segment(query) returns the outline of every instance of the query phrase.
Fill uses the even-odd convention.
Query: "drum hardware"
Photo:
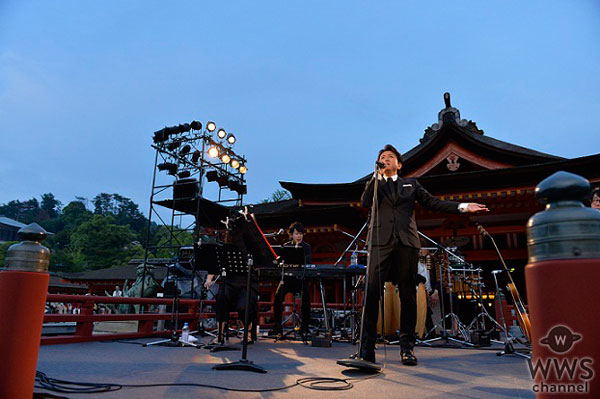
[[[469,346],[475,346],[470,341],[469,331],[454,312],[453,297],[453,285],[451,273],[451,269],[458,269],[447,266],[446,270],[449,294],[449,313],[444,316],[444,295],[440,293],[441,326],[435,326],[427,333],[426,337],[438,327],[442,328],[441,336],[434,338],[416,341],[419,343],[430,346],[432,342],[443,340],[447,343],[451,342]],[[465,260],[435,241],[419,231],[417,231],[419,235],[438,248],[448,264],[450,256],[462,263],[460,264],[470,265]],[[439,281],[443,282],[442,260],[438,266],[438,271]],[[450,329],[446,328],[448,319],[450,323]],[[457,338],[460,335],[462,339]]]

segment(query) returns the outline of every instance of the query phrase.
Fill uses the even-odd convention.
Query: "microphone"
[[[376,165],[379,169],[383,169],[387,166],[382,162],[376,161]]]
[[[489,235],[489,234],[481,224],[477,223],[475,223],[478,230],[483,236]]]
[[[490,272],[493,274],[498,274],[503,272],[503,270],[494,270]]]

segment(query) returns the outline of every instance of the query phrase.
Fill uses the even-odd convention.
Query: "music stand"
[[[219,277],[227,278],[229,276],[237,276],[244,275],[247,270],[246,262],[241,251],[231,244],[203,244],[198,246],[196,253],[198,263],[202,262],[202,268],[207,270],[209,274],[219,275]],[[215,344],[208,344],[203,347],[213,352],[231,350],[240,350],[238,346],[217,343]],[[223,335],[227,332],[223,330]],[[220,325],[218,329],[220,332]]]
[[[270,261],[274,261],[278,259],[277,255],[266,239],[256,221],[253,214],[248,214],[247,208],[242,214],[244,221],[241,217],[236,221],[244,224],[236,228],[242,228],[243,234],[243,244],[261,261],[265,264]],[[247,348],[250,299],[252,281],[253,265],[253,257],[249,255],[247,263],[246,308],[245,315],[243,341],[242,342],[242,357],[239,361],[213,366],[214,370],[239,370],[256,372],[261,373],[268,373],[265,369],[260,366],[256,365],[251,361],[247,359]]]

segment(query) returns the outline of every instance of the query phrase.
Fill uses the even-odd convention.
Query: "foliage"
[[[51,250],[50,270],[72,272],[96,269],[126,263],[129,259],[143,257],[146,249],[139,242],[146,243],[147,220],[139,210],[138,206],[130,199],[118,194],[102,193],[93,198],[94,212],[87,209],[87,198],[78,197],[63,208],[62,203],[51,193],[41,194],[41,202],[35,198],[25,201],[14,200],[0,206],[0,215],[14,219],[26,224],[36,222],[51,233],[43,244]],[[4,259],[6,250],[10,244],[0,244],[0,259]]]
[[[8,248],[16,242],[5,242],[0,244],[0,267],[4,267],[4,264],[6,255]]]
[[[279,190],[274,191],[269,198],[267,198],[260,202],[261,203],[265,203],[276,202],[291,199],[292,197],[290,192],[286,190],[282,189],[277,189]]]

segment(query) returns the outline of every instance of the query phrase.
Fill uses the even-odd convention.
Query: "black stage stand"
[[[239,361],[213,366],[212,368],[216,370],[239,370],[256,372],[261,373],[268,373],[265,369],[260,366],[256,365],[251,361],[247,359],[247,351],[248,331],[250,300],[252,280],[253,262],[251,256],[248,259],[248,269],[246,300],[246,306],[244,320],[244,330],[242,344],[242,357]]]
[[[253,214],[250,214],[246,207],[243,212],[239,211],[243,217],[238,218],[237,223],[245,223],[246,225],[242,227],[244,244],[251,252],[257,256],[259,260],[259,264],[266,264],[274,261],[279,258],[267,241],[256,221]],[[248,259],[247,281],[246,304],[244,326],[244,331],[242,345],[242,359],[236,362],[229,363],[213,366],[214,370],[235,370],[250,371],[260,373],[268,373],[264,368],[255,364],[247,358],[248,331],[251,288],[252,288],[253,258],[249,254]]]
[[[211,271],[219,270],[220,273],[215,282],[220,278],[224,280],[221,284],[229,284],[226,280],[227,276],[238,275],[244,275],[247,270],[246,262],[240,251],[233,244],[204,244],[200,249],[200,255],[207,264],[207,268]],[[233,350],[237,351],[241,348],[235,345],[231,345],[219,342],[206,344],[204,348],[214,352]],[[228,323],[226,321],[224,329],[221,333],[221,326],[218,325],[217,332],[222,335],[223,341],[227,334]]]
[[[156,345],[161,345],[173,347],[186,347],[184,346],[193,347],[199,349],[203,347],[203,345],[184,341],[180,339],[181,335],[178,330],[179,302],[179,290],[177,286],[177,280],[175,277],[172,281],[173,288],[173,297],[171,313],[171,320],[173,331],[169,338],[142,344],[142,347],[146,347]],[[165,279],[169,283],[169,267]],[[173,274],[171,274],[172,278]]]
[[[377,196],[379,179],[377,175],[378,171],[377,163],[376,165],[374,175],[374,185],[373,200],[371,208],[371,215],[369,225],[368,237],[370,237],[368,244],[368,254],[367,265],[365,275],[365,292],[363,300],[363,305],[361,321],[361,325],[359,339],[360,340],[358,353],[348,359],[343,359],[337,360],[337,364],[348,367],[357,368],[364,371],[375,372],[379,372],[382,368],[375,363],[360,359],[360,355],[363,343],[363,338],[366,302],[368,287],[368,273],[372,264],[372,259],[371,254],[373,239],[374,223],[378,206],[378,200]]]

